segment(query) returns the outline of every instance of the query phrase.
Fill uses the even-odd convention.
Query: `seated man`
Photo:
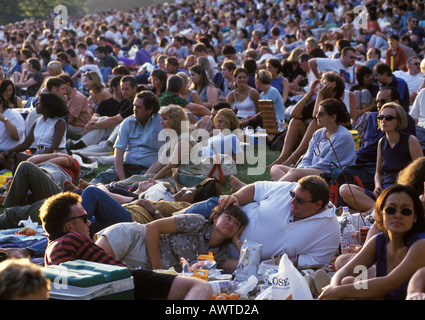
[[[45,265],[56,265],[64,262],[78,259],[119,266],[127,266],[115,258],[95,244],[89,235],[89,229],[90,223],[84,210],[80,203],[81,199],[78,194],[66,192],[51,197],[47,199],[40,210],[40,216],[44,228],[49,236],[49,242],[45,256]],[[201,300],[210,298],[212,290],[209,284],[199,279],[158,273],[148,270],[139,269],[135,270],[131,270],[134,282],[134,292],[136,300],[143,299],[194,299]]]
[[[328,265],[337,251],[340,241],[340,232],[334,206],[329,200],[329,188],[325,180],[318,176],[307,176],[296,182],[277,182],[261,181],[246,185],[233,194],[220,197],[219,204],[224,209],[231,205],[240,205],[242,210],[246,212],[249,222],[240,236],[240,241],[249,240],[262,244],[261,260],[271,259],[272,255],[282,255],[286,253],[295,266],[300,266],[319,264]]]
[[[202,105],[190,102],[180,96],[184,83],[183,79],[178,75],[172,75],[168,77],[166,91],[158,96],[160,103],[162,107],[167,106],[173,104],[180,106],[188,111],[193,115],[198,117],[202,117],[207,115],[211,115],[211,111],[207,108]]]
[[[111,168],[99,174],[95,179],[91,181],[93,184],[100,183],[107,183],[122,180],[136,174],[144,174],[149,167],[158,159],[158,153],[162,143],[159,139],[159,134],[162,128],[160,123],[161,119],[158,113],[160,106],[158,98],[151,91],[143,91],[137,95],[133,103],[134,115],[126,118],[121,125],[115,145],[114,164]]]
[[[107,134],[111,135],[115,128],[126,118],[132,114],[133,108],[133,102],[137,92],[137,80],[132,76],[127,76],[123,77],[117,76],[110,81],[110,88],[112,92],[112,97],[108,99],[101,101],[93,116],[84,128],[84,134],[80,140],[76,141],[71,141],[69,144],[68,150],[75,150],[98,144],[106,133]]]
[[[121,123],[119,117],[131,115],[131,111],[127,105],[128,100],[123,97],[121,90],[121,82],[122,76],[115,76],[108,85],[112,93],[112,97],[101,101],[100,102],[91,118],[84,127],[83,135],[79,141],[70,141],[68,149],[71,150],[76,150],[85,148],[89,146],[97,146],[105,134],[111,135],[115,128],[117,128],[118,123]],[[137,85],[133,90],[129,90],[130,94],[129,99],[133,100],[137,92]],[[104,146],[105,148],[100,148],[100,143],[98,148],[96,150],[102,151],[106,148],[106,151],[112,151],[112,145],[109,147],[108,145]],[[123,85],[131,87],[130,81]],[[123,114],[124,107],[126,111]]]
[[[65,81],[66,100],[69,113],[68,116],[68,124],[67,137],[73,139],[79,138],[83,135],[83,131],[84,127],[90,119],[91,115],[91,111],[88,105],[88,100],[86,96],[80,92],[74,87],[74,83],[69,75],[64,74],[59,76],[63,80]]]

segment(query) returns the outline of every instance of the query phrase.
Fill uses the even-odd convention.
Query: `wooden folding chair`
[[[278,129],[278,125],[275,112],[274,105],[272,100],[259,100],[259,107],[262,119],[263,129],[265,129],[267,134],[268,139],[271,140],[279,133]]]

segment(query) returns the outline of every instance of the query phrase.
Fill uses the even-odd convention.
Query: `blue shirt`
[[[275,114],[276,114],[276,118],[278,121],[283,120],[284,120],[284,104],[282,95],[281,95],[277,89],[271,86],[270,86],[268,91],[266,92],[268,93],[261,92],[260,95],[260,100],[272,100],[274,104]]]
[[[160,122],[160,115],[155,112],[149,119],[144,128],[139,121],[137,121],[134,115],[127,117],[122,123],[114,148],[125,150],[124,159],[124,164],[129,164],[140,165],[149,168],[152,164],[158,160],[158,156],[159,150],[164,141],[159,141],[159,134],[162,129]]]
[[[76,70],[68,63],[67,62],[63,68],[63,71],[67,73],[72,77],[76,72]]]

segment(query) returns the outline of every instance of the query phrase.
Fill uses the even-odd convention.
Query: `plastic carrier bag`
[[[296,268],[286,254],[284,254],[281,259],[279,265],[278,273],[270,275],[269,281],[273,284],[267,289],[257,296],[257,300],[267,299],[272,300],[313,300],[311,292],[306,280]]]

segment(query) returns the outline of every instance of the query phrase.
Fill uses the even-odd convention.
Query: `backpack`
[[[345,206],[347,205],[343,200],[339,193],[339,188],[344,184],[353,184],[357,185],[362,188],[369,190],[374,190],[374,178],[376,170],[376,166],[373,162],[369,164],[365,164],[346,166],[342,170],[338,167],[332,170],[330,174],[322,175],[323,178],[328,182],[330,190],[330,200],[337,208],[341,206]]]

